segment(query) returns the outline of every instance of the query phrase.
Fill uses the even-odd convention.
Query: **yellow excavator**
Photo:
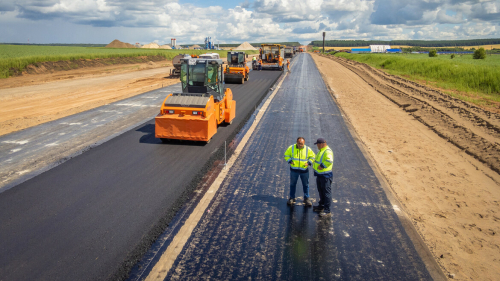
[[[260,57],[262,61],[262,70],[269,69],[280,70],[281,72],[284,68],[283,60],[284,58],[284,47],[279,44],[261,44]]]
[[[236,102],[233,98],[232,90],[224,87],[223,63],[221,59],[216,59],[194,58],[186,57],[181,60],[180,78],[182,89],[182,93],[173,93],[168,95],[161,106],[160,112],[155,118],[155,137],[161,139],[164,143],[174,139],[179,140],[201,141],[208,143],[216,132],[219,124],[224,123],[231,124],[235,117],[236,109]]]

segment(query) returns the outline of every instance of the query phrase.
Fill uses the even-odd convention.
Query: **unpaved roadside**
[[[178,83],[179,79],[169,79],[168,75],[172,67],[169,61],[122,65],[78,69],[45,74],[29,74],[18,77],[0,79],[0,135],[3,135],[81,112],[165,86]]]
[[[500,139],[497,134],[498,120],[495,116],[476,108],[450,100],[435,93],[431,95],[417,85],[385,79],[384,75],[353,62],[337,61],[317,55],[312,55],[325,81],[334,92],[334,97],[388,183],[421,236],[448,277],[458,280],[500,280],[500,176],[491,169],[496,167],[496,146]],[[477,138],[490,144],[477,151]],[[478,151],[487,151],[478,156]]]

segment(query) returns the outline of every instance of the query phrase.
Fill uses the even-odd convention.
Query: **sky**
[[[124,42],[146,44],[152,42],[168,44],[171,38],[176,38],[177,44],[201,44],[209,35],[215,43],[270,42],[299,42],[306,45],[313,40],[322,40],[322,32],[326,32],[326,40],[396,40],[400,39],[441,40],[489,38],[500,38],[500,0],[479,0],[473,1],[445,0],[283,0],[148,0],[0,0],[0,43],[79,43],[106,44],[116,39]]]

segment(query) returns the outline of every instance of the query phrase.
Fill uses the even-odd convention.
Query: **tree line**
[[[377,40],[325,40],[325,46],[332,47],[358,47],[372,45],[410,46],[429,47],[445,47],[464,46],[468,46],[491,45],[500,44],[500,38],[498,39],[481,39],[459,40],[393,40],[389,41]],[[323,47],[323,41],[313,41],[309,44],[316,47]]]

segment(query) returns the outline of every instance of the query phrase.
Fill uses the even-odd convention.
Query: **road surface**
[[[222,182],[214,197],[202,212],[196,224],[183,228],[182,224],[189,225],[198,210],[197,202],[191,202],[195,211],[182,213],[173,220],[180,224],[172,224],[132,272],[129,280],[385,280],[433,280],[396,214],[398,209],[390,203],[375,173],[351,135],[338,108],[327,89],[310,55],[302,54],[294,62],[291,75],[287,76],[240,154]],[[317,151],[313,143],[319,137],[325,138],[335,154],[333,185],[332,219],[322,219],[298,199],[298,204],[293,207],[287,205],[289,185],[289,169],[283,158],[283,153],[299,136],[304,137],[307,144]],[[319,199],[311,170],[311,197]],[[302,196],[300,183],[297,189],[297,196]]]
[[[123,267],[139,256],[150,243],[156,229],[162,229],[177,210],[188,197],[197,182],[216,158],[220,159],[220,149],[225,140],[231,140],[282,72],[250,72],[250,80],[243,85],[231,85],[237,105],[237,115],[232,125],[221,127],[208,145],[188,142],[176,142],[164,144],[154,137],[154,119],[146,122],[79,155],[0,194],[0,280],[104,280],[123,273]]]

